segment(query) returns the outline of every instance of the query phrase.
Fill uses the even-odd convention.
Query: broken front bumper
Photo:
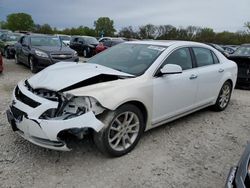
[[[36,95],[31,92],[25,87],[24,82],[20,82],[18,85],[20,91],[25,97],[25,101],[22,101],[19,97],[17,100],[16,95],[14,90],[13,94],[13,98],[12,103],[9,110],[7,110],[7,116],[8,120],[11,125],[13,130],[15,131],[24,138],[37,145],[43,147],[56,150],[62,150],[66,151],[71,149],[67,147],[67,143],[59,138],[58,135],[63,131],[75,129],[82,130],[90,128],[97,132],[101,130],[105,125],[97,119],[92,111],[86,113],[80,116],[73,118],[65,120],[59,119],[52,119],[48,120],[40,119],[39,118],[43,113],[49,109],[53,108],[57,108],[59,102],[51,101]],[[30,98],[35,101],[41,105],[33,107],[28,104]]]

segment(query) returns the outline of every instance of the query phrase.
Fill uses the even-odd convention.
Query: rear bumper
[[[241,86],[248,87],[250,88],[250,74],[249,77],[238,77],[237,80],[237,84],[236,82],[237,86]]]
[[[248,172],[250,156],[250,144],[249,142],[239,162],[237,167],[233,167],[231,168],[227,178],[226,185],[225,187],[228,188],[245,188],[250,187],[250,175]]]

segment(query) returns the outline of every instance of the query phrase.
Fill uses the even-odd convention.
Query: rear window
[[[208,49],[198,47],[194,47],[196,48],[193,48],[194,53],[196,58],[197,66],[200,67],[214,64],[214,61],[211,51]]]

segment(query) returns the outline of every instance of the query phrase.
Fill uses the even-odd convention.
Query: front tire
[[[136,106],[129,104],[127,104],[120,107],[113,112],[109,112],[101,118],[101,121],[107,126],[97,133],[94,133],[94,141],[99,150],[106,155],[114,157],[118,157],[126,154],[132,150],[137,144],[144,130],[145,123],[143,119],[143,116],[140,110]]]
[[[213,105],[213,110],[216,111],[221,111],[225,110],[229,103],[231,98],[232,88],[232,84],[228,81],[226,81],[223,85],[221,89],[216,102],[214,106]]]
[[[30,57],[29,60],[29,66],[32,73],[37,73],[38,71],[36,66],[34,62],[34,58],[32,57]]]
[[[9,59],[10,57],[8,50],[9,49],[4,49],[4,55],[6,59]]]
[[[18,57],[16,53],[15,54],[15,62],[16,64],[20,64],[20,60],[19,62]]]
[[[83,51],[83,55],[86,59],[88,56],[88,54],[87,49],[84,49]]]

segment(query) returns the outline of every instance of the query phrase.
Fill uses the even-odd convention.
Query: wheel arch
[[[144,126],[144,130],[146,126],[148,121],[148,111],[146,107],[142,102],[135,100],[130,100],[132,101],[128,101],[118,106],[116,109],[120,107],[121,106],[125,105],[126,104],[131,104],[139,108],[139,109],[142,113],[145,127]]]

